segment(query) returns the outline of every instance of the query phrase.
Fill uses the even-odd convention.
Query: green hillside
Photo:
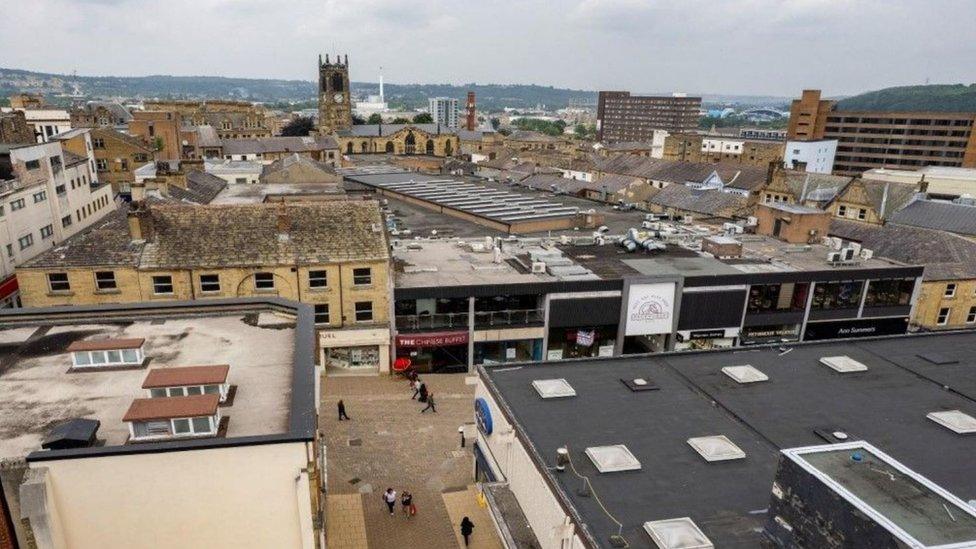
[[[894,87],[870,92],[843,99],[837,103],[836,110],[843,111],[924,111],[947,112],[976,112],[976,84],[953,84],[949,85],[927,85]]]

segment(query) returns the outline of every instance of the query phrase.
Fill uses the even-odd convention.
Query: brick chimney
[[[154,236],[154,227],[151,213],[147,204],[143,201],[133,201],[127,214],[128,224],[131,240],[136,241],[151,241]]]
[[[476,124],[476,109],[475,92],[470,90],[467,94],[466,113],[466,129],[469,131],[474,131]]]

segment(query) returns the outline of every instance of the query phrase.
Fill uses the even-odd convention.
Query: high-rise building
[[[670,96],[632,96],[630,92],[618,91],[600,91],[597,115],[597,140],[606,142],[627,141],[645,141],[653,138],[654,130],[663,130],[673,133],[691,132],[697,129],[700,115],[701,97],[688,97],[682,94],[674,94]]]
[[[331,134],[338,130],[349,129],[352,125],[352,118],[350,98],[350,83],[348,73],[348,56],[341,58],[337,55],[334,64],[327,54],[323,63],[320,55],[318,64],[319,76],[319,115],[318,128],[320,133]]]
[[[457,129],[458,125],[458,103],[456,98],[440,97],[429,98],[429,110],[434,123],[453,129]]]
[[[927,166],[960,167],[976,167],[976,112],[890,111],[857,111],[845,109],[834,101],[822,100],[820,90],[804,90],[801,98],[793,101],[788,129],[788,139],[800,141],[835,139],[838,143],[833,172],[843,175],[855,175],[870,169],[887,167],[912,169]]]

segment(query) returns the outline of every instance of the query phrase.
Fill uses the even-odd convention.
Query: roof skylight
[[[689,517],[678,518],[644,522],[644,528],[659,549],[714,549],[714,545],[709,539]]]
[[[976,418],[959,410],[944,411],[928,413],[926,417],[948,429],[959,434],[965,434],[976,433]]]
[[[687,440],[688,444],[692,446],[704,459],[710,462],[731,460],[746,458],[746,453],[742,450],[724,435],[714,435],[712,436],[691,438]]]
[[[637,459],[629,450],[626,446],[622,445],[615,445],[592,447],[586,448],[585,453],[591,460],[596,468],[602,473],[616,472],[641,469],[640,463]]]
[[[848,356],[835,356],[831,357],[822,357],[819,361],[823,364],[840,373],[847,373],[864,371],[868,370],[868,367],[862,363],[855,360]]]
[[[769,379],[767,375],[750,365],[743,365],[739,366],[728,366],[721,369],[722,372],[740,384],[746,384],[765,381]]]
[[[532,385],[538,393],[544,399],[570,397],[577,395],[572,386],[565,379],[559,378],[553,379],[533,380]]]

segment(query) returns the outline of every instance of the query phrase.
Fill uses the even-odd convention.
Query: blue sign
[[[475,415],[478,428],[484,435],[491,435],[493,426],[490,408],[487,402],[484,398],[477,398],[475,401]]]

